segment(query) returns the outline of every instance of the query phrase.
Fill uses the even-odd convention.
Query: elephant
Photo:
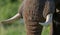
[[[41,35],[41,33],[44,25],[45,26],[51,26],[51,30],[50,35],[54,34],[53,35],[57,32],[55,30],[57,27],[56,26],[57,23],[56,22],[60,21],[56,19],[60,18],[59,17],[59,15],[57,11],[58,10],[60,10],[59,5],[60,4],[59,0],[24,0],[19,8],[18,13],[16,15],[9,19],[1,21],[0,23],[4,24],[8,24],[20,19],[21,18],[25,19],[24,20],[24,22],[26,30],[27,35]],[[56,11],[56,9],[57,9],[57,10]],[[57,16],[56,17],[56,15],[57,15]],[[55,28],[55,27],[56,27],[56,28]]]

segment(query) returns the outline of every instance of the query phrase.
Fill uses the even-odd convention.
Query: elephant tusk
[[[1,21],[0,23],[10,23],[18,19],[20,19],[20,17],[21,17],[19,13],[17,13],[17,14],[9,19]]]
[[[49,26],[52,22],[52,20],[53,14],[48,14],[46,18],[46,21],[43,23],[41,23],[39,22],[40,25],[45,26]]]

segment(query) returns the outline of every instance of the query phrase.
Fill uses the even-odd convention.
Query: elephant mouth
[[[39,22],[40,25],[45,26],[49,26],[52,22],[53,14],[48,14],[46,17],[46,21],[43,23]]]

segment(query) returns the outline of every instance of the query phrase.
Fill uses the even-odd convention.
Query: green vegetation
[[[18,11],[20,5],[22,1],[20,0],[0,0],[0,21],[10,18],[15,15]],[[24,25],[21,21],[20,23],[21,19],[19,22],[19,20],[13,23],[13,24],[9,26],[10,25],[1,26],[0,29],[0,35],[25,35],[26,34]]]
[[[18,11],[20,5],[22,1],[23,0],[0,0],[0,21],[10,18],[15,15]],[[20,20],[19,20],[15,22],[14,21],[12,25],[4,25],[6,26],[0,25],[0,35],[26,35],[25,26],[24,28],[24,23]],[[48,35],[49,29],[50,28],[48,28],[44,30],[42,34],[43,35]]]

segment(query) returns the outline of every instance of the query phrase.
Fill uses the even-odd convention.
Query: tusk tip
[[[49,26],[49,24],[45,23],[39,23],[40,25],[45,26]]]

